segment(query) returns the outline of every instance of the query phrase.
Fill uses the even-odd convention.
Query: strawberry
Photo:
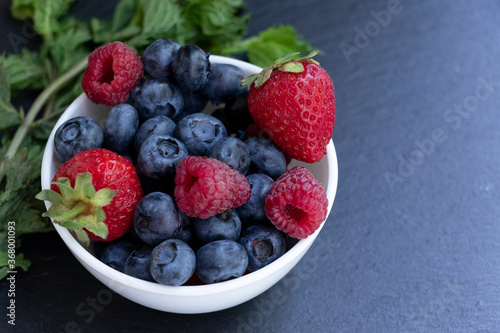
[[[271,67],[265,68],[262,72],[250,76],[243,80],[243,85],[250,85],[248,99],[249,111],[254,121],[269,134],[274,141],[286,154],[298,160],[310,163],[318,162],[326,153],[326,147],[331,138],[335,120],[335,104],[333,84],[328,74],[315,60],[310,59],[319,52],[314,51],[304,57],[299,57],[298,53],[294,53],[280,57]]]
[[[128,159],[106,149],[95,148],[79,152],[61,166],[53,177],[51,190],[44,190],[37,194],[36,199],[49,201],[54,203],[43,216],[51,217],[55,223],[74,231],[78,239],[87,245],[90,239],[109,241],[116,239],[129,230],[132,225],[134,209],[142,196],[142,190],[134,167]]]

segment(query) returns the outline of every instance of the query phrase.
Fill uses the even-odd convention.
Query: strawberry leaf
[[[36,199],[45,201],[49,201],[55,204],[61,204],[63,200],[61,194],[58,193],[52,190],[43,190],[35,196]]]
[[[280,71],[287,72],[299,73],[303,71],[304,71],[304,66],[299,62],[290,62],[283,64],[279,69]]]
[[[295,60],[300,53],[301,52],[296,52],[292,53],[284,55],[279,58],[274,62],[272,67],[275,69],[279,68],[286,63],[291,62],[289,61]]]
[[[88,245],[90,242],[90,240],[87,233],[82,229],[75,229],[73,230],[78,240],[83,243],[83,244],[88,246]]]
[[[104,188],[95,193],[95,197],[94,195],[92,199],[91,197],[90,203],[96,206],[105,206],[109,204],[117,193],[119,191],[115,191],[110,189]]]
[[[255,87],[258,88],[264,84],[270,77],[273,71],[271,67],[266,67],[268,68],[264,68],[263,70],[255,81]]]

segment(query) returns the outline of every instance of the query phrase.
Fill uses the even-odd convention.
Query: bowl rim
[[[265,267],[237,278],[212,284],[180,286],[170,286],[139,279],[118,271],[105,264],[93,255],[75,239],[69,230],[56,224],[52,224],[66,245],[79,261],[85,262],[84,267],[88,266],[114,282],[131,286],[137,290],[155,294],[184,297],[203,296],[218,294],[251,285],[279,272],[297,257],[305,253],[312,244],[329,218],[337,190],[338,180],[338,164],[336,152],[332,138],[327,145],[327,153],[323,158],[327,158],[329,167],[328,180],[326,185],[328,201],[327,216],[316,231],[306,238],[298,241],[292,248],[279,258]],[[83,92],[78,98],[73,101],[59,118],[50,135],[45,148],[42,162],[41,179],[42,189],[49,189],[52,177],[50,167],[54,155],[53,142],[56,129],[70,117],[63,117],[73,110],[77,108],[88,99]],[[261,68],[252,64],[239,60],[222,56],[210,55],[210,62],[215,63],[226,63],[235,65],[247,72],[260,72]],[[50,207],[51,203],[45,201],[46,209]]]

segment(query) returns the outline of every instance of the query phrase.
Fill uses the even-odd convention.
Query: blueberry
[[[176,115],[181,113],[184,107],[184,101],[181,92],[177,86],[170,82],[166,81],[161,81],[153,79],[150,79],[145,81],[135,98],[135,105],[141,119],[148,119],[158,115],[163,115],[169,117],[173,117]]]
[[[183,284],[188,281],[195,271],[196,261],[196,257],[192,249],[183,241],[176,239],[169,239],[156,246],[153,251],[151,257],[150,270],[154,280],[161,284],[178,286]]]
[[[131,105],[135,105],[135,99],[142,86],[144,83],[144,79],[142,79],[139,82],[133,89],[130,93],[127,99],[126,103],[130,104]]]
[[[177,239],[181,240],[191,247],[191,248],[195,248],[197,246],[198,240],[194,234],[192,228],[188,227],[185,228],[184,228],[176,235],[175,239]]]
[[[251,187],[251,196],[248,202],[237,208],[236,209],[242,221],[247,224],[254,223],[258,223],[266,220],[267,218],[264,207],[265,200],[269,192],[274,180],[266,174],[255,173],[247,176],[249,182]]]
[[[253,121],[248,109],[248,89],[239,92],[238,94],[234,95],[227,100],[224,107],[224,115],[226,120],[229,125],[239,130],[246,130]]]
[[[236,241],[240,237],[241,229],[241,221],[235,210],[230,210],[205,219],[194,218],[192,226],[197,237],[202,243],[209,243],[216,240],[228,239]]]
[[[137,165],[135,166],[137,175],[141,184],[141,187],[143,191],[143,195],[150,194],[148,193],[156,192],[173,193],[175,186],[174,182],[169,181],[165,181],[163,178],[160,182],[158,179],[154,179],[147,176],[143,173],[140,167]]]
[[[206,106],[208,102],[208,98],[204,95],[199,93],[187,91],[183,91],[184,106],[183,113],[179,114],[172,118],[175,122],[179,122],[183,118],[188,115],[195,113],[199,113],[203,111]]]
[[[121,272],[123,272],[126,259],[135,249],[135,246],[132,242],[123,240],[119,240],[110,243],[106,246],[102,252],[100,259],[102,262],[115,269]]]
[[[209,153],[213,145],[219,140],[227,136],[227,132],[222,122],[213,116],[201,113],[195,113],[185,117],[178,122],[174,132],[174,136],[183,142],[191,155],[202,156],[207,156]]]
[[[142,123],[136,133],[134,140],[134,147],[138,153],[142,144],[146,139],[148,137],[152,135],[162,135],[173,136],[173,132],[175,127],[175,124],[173,120],[166,116],[160,115],[151,118]]]
[[[244,91],[248,88],[242,87],[241,81],[245,78],[245,73],[239,67],[229,64],[211,64],[210,75],[208,81],[201,91],[207,96],[210,101],[217,105],[224,102],[232,96],[241,93],[239,92]]]
[[[118,153],[122,153],[125,152],[132,141],[139,125],[139,119],[138,114],[135,108],[128,104],[120,104],[113,107],[110,112],[104,127],[104,146],[108,149]]]
[[[217,240],[204,245],[199,249],[196,255],[196,275],[205,283],[214,283],[224,281],[234,277],[241,277],[245,272],[248,265],[248,256],[243,246],[235,241],[229,240]]]
[[[132,252],[127,258],[124,265],[124,273],[131,276],[144,280],[149,281],[154,281],[152,276],[150,270],[151,255],[153,248],[152,246],[145,246],[141,248]]]
[[[271,178],[276,179],[286,171],[286,160],[282,151],[272,142],[263,138],[252,137],[246,140],[245,143],[249,151],[251,159],[250,170],[251,173],[263,173],[269,175]]]
[[[169,38],[165,38],[161,39],[157,39],[146,48],[143,53],[142,58],[145,73],[148,77],[156,79],[163,79],[171,74],[171,65],[180,46],[177,42]]]
[[[176,168],[182,159],[188,156],[188,151],[185,145],[180,141],[174,137],[163,135],[154,135],[147,138],[141,146],[138,156],[138,165],[142,172],[148,177],[152,179],[171,178],[175,175]]]
[[[245,230],[242,234],[239,242],[245,249],[248,255],[248,271],[253,272],[269,264],[285,254],[286,246],[285,240],[281,232],[274,227],[270,227],[258,225],[252,225]]]
[[[250,156],[249,151],[244,143],[240,140],[236,138],[232,137],[226,137],[217,141],[212,147],[208,156],[224,162],[234,169],[238,171],[243,174],[246,174],[250,165]]]
[[[178,50],[175,58],[172,64],[172,69],[176,82],[180,85],[183,90],[187,90],[193,92],[200,90],[208,81],[210,73],[210,69],[209,54],[205,53],[201,48],[195,45],[187,44],[181,46]]]
[[[94,148],[101,148],[104,140],[104,131],[96,121],[89,117],[83,116],[72,118],[63,123],[56,131],[54,139],[54,149],[57,157],[60,161],[65,162],[72,158],[78,152]]]
[[[171,196],[165,193],[159,192],[152,192],[143,197],[138,203],[134,211],[133,222],[133,226],[138,236],[147,244],[152,245],[156,245],[165,240],[173,237],[182,229],[182,219],[180,212]]]
[[[219,107],[211,112],[210,114],[214,117],[220,120],[224,125],[228,134],[228,136],[232,136],[234,134],[236,135],[234,136],[239,138],[239,135],[241,131],[237,128],[233,126],[228,122],[224,113],[224,109],[223,107]]]

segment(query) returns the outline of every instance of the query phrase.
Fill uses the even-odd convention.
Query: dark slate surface
[[[78,263],[55,233],[25,237],[24,252],[34,263],[28,273],[19,273],[16,280],[17,332],[64,332],[66,323],[75,322],[82,332],[437,332],[491,333],[500,332],[500,179],[498,173],[500,158],[500,60],[500,4],[495,1],[412,1],[408,0],[348,1],[249,1],[250,33],[254,34],[274,24],[293,24],[301,35],[323,51],[318,59],[333,78],[336,92],[337,120],[333,137],[339,159],[339,186],[332,214],[313,247],[292,272],[270,290],[253,300],[228,310],[202,315],[177,315],[146,309],[113,293],[110,302],[90,317],[77,312],[78,306],[108,291]],[[0,51],[14,51],[6,36],[11,32],[21,34],[23,25],[7,16],[8,2],[0,3]],[[113,10],[113,1],[84,1],[74,8],[80,18],[107,17]],[[2,308],[4,313],[6,283],[2,281]],[[0,330],[11,329],[1,315]],[[28,40],[27,47],[36,48],[36,40]]]

